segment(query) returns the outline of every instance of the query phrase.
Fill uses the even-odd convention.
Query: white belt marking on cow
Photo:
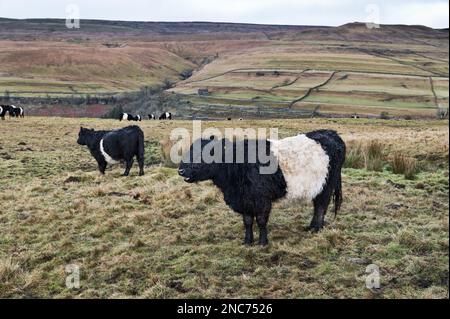
[[[114,164],[118,164],[120,161],[115,160],[108,154],[106,152],[103,145],[103,138],[100,142],[100,150],[104,158],[107,163],[112,165]]]
[[[124,113],[122,117],[122,120],[127,120],[128,118],[128,114],[126,113]]]
[[[302,134],[297,136],[291,137],[277,141],[271,141],[271,149],[273,153],[277,157],[280,168],[283,173],[287,186],[287,199],[302,199],[311,200],[321,193],[325,184],[329,169],[329,157],[319,143]]]

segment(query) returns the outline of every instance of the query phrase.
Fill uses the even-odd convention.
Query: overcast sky
[[[335,26],[355,21],[368,22],[379,22],[383,24],[419,24],[439,28],[447,28],[449,24],[449,1],[435,0],[305,0],[155,0],[5,0],[0,0],[0,17],[17,18],[66,18],[66,5],[71,4],[79,5],[81,19],[98,19],[144,21],[205,21],[277,24],[312,25],[324,25]]]

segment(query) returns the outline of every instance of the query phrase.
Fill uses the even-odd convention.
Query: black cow
[[[11,117],[15,117],[20,118],[18,117],[24,118],[24,111],[22,107],[17,107],[13,105],[11,105],[9,111]]]
[[[96,131],[92,129],[81,128],[79,134],[77,143],[81,145],[86,145],[97,162],[101,174],[105,174],[105,170],[108,164],[113,165],[125,160],[126,165],[126,169],[123,175],[128,176],[134,161],[134,156],[136,156],[139,164],[139,174],[140,176],[144,175],[144,134],[138,126],[129,126],[127,127],[113,131]]]
[[[259,245],[268,245],[266,227],[272,207],[273,202],[283,198],[290,200],[305,199],[314,203],[314,214],[309,228],[313,231],[320,231],[324,225],[324,218],[332,198],[334,198],[334,214],[339,211],[342,200],[341,170],[345,159],[346,148],[345,144],[336,132],[328,130],[320,130],[276,141],[260,141],[252,143],[248,140],[231,142],[227,140],[200,140],[193,145],[180,164],[179,173],[187,183],[191,183],[210,180],[223,192],[226,204],[243,216],[245,228],[245,244],[249,245],[253,243],[253,223],[255,218],[260,230]],[[261,173],[262,169],[267,168],[267,163],[260,162],[260,156],[250,157],[250,150],[259,156],[259,149],[271,159],[268,164],[273,163],[273,171]],[[214,160],[205,161],[205,154],[215,155],[216,149],[219,154]],[[237,150],[244,150],[244,154],[237,157]],[[258,147],[250,148],[253,144]]]
[[[159,120],[172,120],[172,113],[168,112],[164,112],[159,118]]]
[[[120,116],[119,120],[122,121],[142,121],[142,117],[139,115],[134,115],[126,113],[122,113]]]
[[[0,105],[0,118],[3,120],[5,120],[5,117],[6,113],[9,113],[10,107],[9,105]]]

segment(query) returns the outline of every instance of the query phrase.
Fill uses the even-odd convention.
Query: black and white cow
[[[172,113],[168,112],[164,112],[159,118],[159,120],[172,120]]]
[[[203,156],[194,150],[194,144],[182,160],[179,169],[179,174],[189,183],[211,180],[223,193],[226,204],[239,214],[243,215],[245,230],[245,244],[249,245],[253,243],[253,223],[255,218],[260,230],[259,245],[268,245],[267,231],[266,227],[272,207],[272,203],[283,198],[290,200],[302,199],[314,202],[314,215],[309,227],[313,231],[320,231],[324,225],[324,220],[330,201],[334,197],[334,214],[339,211],[342,199],[341,169],[345,160],[346,145],[335,131],[327,130],[320,130],[276,141],[260,141],[265,148],[264,152],[274,159],[276,164],[276,172],[269,174],[262,174],[260,169],[264,166],[257,157],[256,163],[249,160],[249,140],[234,142],[226,140],[200,139],[201,153],[214,151],[216,147],[221,151],[222,161],[205,162]],[[242,161],[236,160],[236,152],[239,148],[246,151]],[[233,152],[231,156],[232,161],[225,161],[224,154],[229,151]]]
[[[119,120],[122,121],[142,121],[142,117],[139,115],[134,115],[126,113],[122,113],[120,116]]]
[[[8,112],[11,117],[11,115],[10,111],[11,107],[10,105],[0,105],[1,108],[0,113],[0,118],[3,120],[5,120],[5,117]]]
[[[17,107],[11,104],[9,112],[11,117],[24,118],[24,109],[21,107]]]
[[[148,114],[149,121],[150,120],[156,120],[156,116],[153,114]]]
[[[134,161],[134,157],[136,156],[139,164],[139,174],[140,176],[144,175],[144,134],[138,126],[130,126],[114,131],[96,131],[92,129],[80,128],[77,144],[86,145],[89,149],[92,155],[96,160],[101,174],[105,174],[105,170],[108,164],[113,165],[125,160],[126,169],[123,175],[128,176]]]

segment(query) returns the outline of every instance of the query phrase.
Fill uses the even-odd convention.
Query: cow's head
[[[80,145],[87,145],[90,139],[90,137],[94,131],[93,129],[88,129],[81,127],[79,132],[78,137],[77,143]]]
[[[223,150],[223,140],[217,140],[212,137],[209,139],[200,139],[192,144],[188,153],[184,155],[179,167],[179,175],[183,177],[186,182],[193,183],[213,179],[216,175],[223,159],[223,152],[216,153],[217,149]]]

